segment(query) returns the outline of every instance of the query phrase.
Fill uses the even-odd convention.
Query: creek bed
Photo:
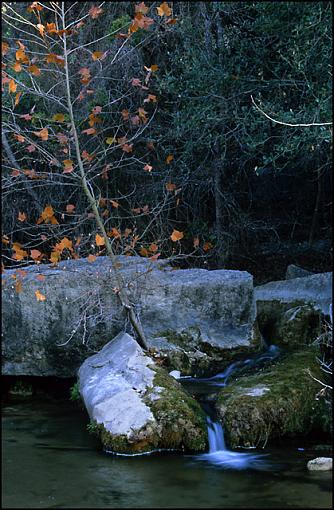
[[[184,455],[180,452],[168,452],[132,457],[113,456],[102,452],[96,439],[86,431],[88,419],[85,411],[81,410],[68,400],[39,397],[20,402],[8,401],[3,405],[2,462],[2,507],[7,508],[209,508],[328,508],[332,506],[332,472],[308,472],[306,465],[308,460],[318,456],[328,455],[329,452],[316,450],[313,445],[303,440],[259,451],[268,454],[271,466],[261,470],[225,470],[206,462],[198,462],[198,456]]]

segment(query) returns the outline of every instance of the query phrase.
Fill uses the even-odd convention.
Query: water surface
[[[77,408],[69,401],[40,399],[21,403],[13,403],[3,406],[2,463],[2,504],[4,508],[201,508],[326,508],[332,507],[331,490],[331,472],[309,473],[306,466],[308,460],[327,453],[316,451],[304,442],[274,449],[259,450],[253,453],[265,454],[270,463],[270,467],[259,470],[250,467],[240,470],[205,461],[205,456],[184,455],[180,452],[152,454],[148,456],[122,457],[105,454],[99,450],[99,443],[86,431],[87,413]]]

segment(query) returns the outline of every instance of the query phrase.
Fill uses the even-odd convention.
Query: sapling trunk
[[[140,322],[136,316],[133,306],[129,299],[124,282],[117,265],[117,258],[113,250],[109,238],[105,229],[103,221],[98,209],[97,202],[88,185],[81,155],[79,141],[73,111],[71,100],[71,94],[67,54],[66,33],[63,36],[64,57],[66,81],[66,92],[72,135],[74,140],[76,156],[80,173],[82,189],[86,196],[95,218],[98,227],[104,239],[107,254],[111,260],[113,272],[116,281],[117,291],[117,295],[124,309],[125,309],[131,324],[137,336],[136,340],[141,347],[146,350],[148,349],[146,338]],[[66,29],[64,10],[64,4],[62,4],[62,15],[63,29]]]

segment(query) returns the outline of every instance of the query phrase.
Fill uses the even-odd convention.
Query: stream
[[[251,365],[258,367],[276,357],[280,353],[273,347],[257,357],[232,364],[223,372],[209,378],[181,378],[181,382],[192,393],[196,393],[207,413],[209,453],[194,455],[185,455],[180,452],[158,452],[148,455],[128,457],[107,454],[101,450],[98,440],[88,432],[86,427],[89,421],[86,411],[77,407],[67,399],[51,397],[41,394],[24,401],[8,400],[3,404],[2,422],[2,508],[332,508],[332,472],[309,472],[306,467],[308,460],[318,456],[329,456],[328,447],[320,451],[317,443],[300,439],[262,450],[231,451],[225,445],[223,428],[215,419],[212,402],[204,397],[227,383],[229,378],[248,370]]]

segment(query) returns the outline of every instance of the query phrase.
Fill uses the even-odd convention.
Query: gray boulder
[[[105,450],[124,453],[138,453],[167,448],[193,450],[204,450],[206,446],[207,436],[204,414],[198,403],[185,392],[179,383],[151,360],[132,337],[125,333],[120,333],[113,340],[106,344],[100,352],[86,359],[79,370],[78,377],[79,389],[91,420],[91,427],[99,435]]]
[[[309,461],[307,464],[307,468],[311,471],[327,471],[332,470],[332,458],[326,457],[319,457]]]
[[[86,357],[99,350],[125,326],[126,318],[115,292],[116,283],[112,272],[110,260],[106,257],[99,257],[92,264],[85,259],[63,261],[56,267],[42,264],[25,268],[26,274],[22,279],[22,291],[17,293],[15,289],[15,270],[7,270],[3,275],[2,311],[3,353],[3,374],[72,377]],[[202,269],[172,270],[167,261],[152,262],[141,257],[119,257],[120,271],[140,319],[150,347],[157,355],[165,359],[167,368],[191,374],[199,368],[207,369],[212,360],[217,358],[229,361],[234,352],[252,350],[258,339],[254,333],[255,308],[252,276],[244,271],[210,271]],[[45,301],[36,300],[36,290],[45,295]],[[44,281],[37,280],[42,274]]]
[[[254,288],[254,293],[257,310],[257,319],[261,332],[268,341],[294,348],[311,342],[319,335],[321,322],[323,317],[329,318],[332,300],[332,273],[321,273],[309,276],[287,280],[271,282]]]
[[[298,266],[293,264],[289,264],[287,268],[286,273],[286,280],[308,276],[309,276],[315,273],[309,271]]]

